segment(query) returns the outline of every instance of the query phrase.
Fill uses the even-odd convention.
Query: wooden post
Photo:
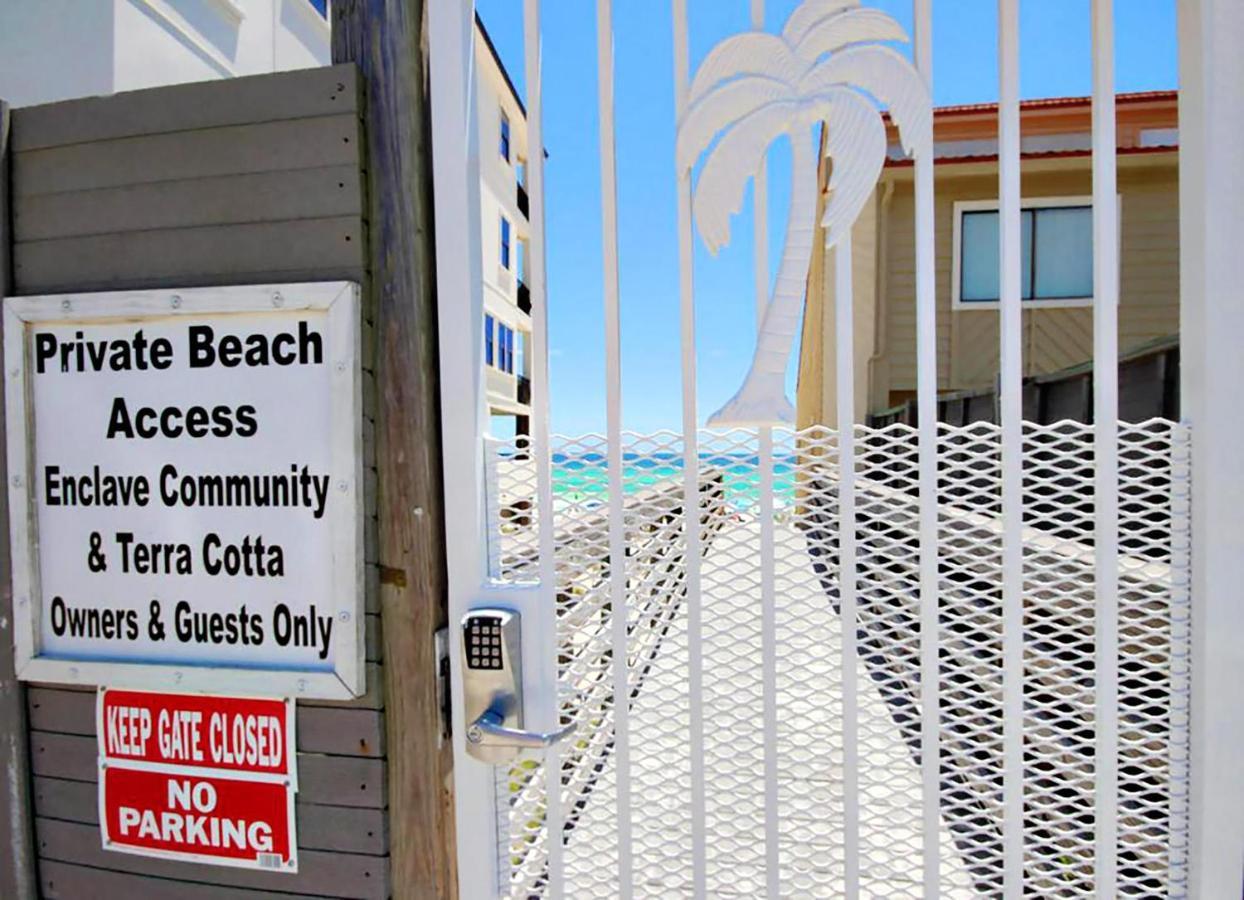
[[[438,336],[435,302],[431,141],[427,90],[424,0],[337,0],[333,4],[332,61],[356,63],[364,90],[370,275],[364,302],[365,315],[372,318],[375,334],[377,509],[384,672],[392,892],[395,898],[456,897],[451,744],[442,741],[434,634],[446,621],[446,575],[440,426]]]
[[[0,897],[23,900],[36,897],[26,720],[25,687],[17,681],[14,666],[11,565],[9,549],[7,490],[0,490]],[[0,99],[0,299],[12,291],[10,185],[11,166],[9,150],[10,106]],[[0,485],[8,482],[4,455],[0,453]],[[0,391],[0,425],[4,420],[4,397]]]

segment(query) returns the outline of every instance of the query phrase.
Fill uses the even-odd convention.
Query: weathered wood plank
[[[1042,414],[1041,406],[1042,402],[1042,394],[1041,385],[1035,382],[1029,381],[1022,384],[1022,416],[1025,421],[1040,422]],[[996,407],[996,395],[991,404]]]
[[[7,490],[0,493],[0,724],[0,771],[3,775],[3,785],[0,789],[0,896],[26,900],[34,897],[37,889],[33,842],[33,826],[29,800],[29,759],[26,738],[26,720],[25,687],[16,679],[12,617],[12,585],[8,527]],[[0,299],[13,291],[11,245],[11,199],[10,107],[0,98]],[[7,484],[6,460],[0,453],[0,484]],[[4,398],[0,395],[0,425],[4,420]]]
[[[78,191],[39,194],[16,198],[13,212],[15,242],[163,229],[266,222],[361,215],[360,172],[355,164],[306,169],[220,176]]]
[[[1042,383],[1041,387],[1043,395],[1042,407],[1044,418],[1050,423],[1067,419],[1083,423],[1090,422],[1092,417],[1092,384],[1091,375],[1081,375],[1076,377]]]
[[[298,753],[299,798],[308,803],[379,809],[385,806],[385,767],[382,759]],[[97,751],[95,737],[30,731],[31,769],[36,776],[92,782],[97,781]]]
[[[299,872],[295,875],[206,866],[148,858],[104,851],[97,826],[40,818],[36,822],[37,842],[41,858],[137,874],[224,886],[256,888],[362,900],[384,900],[388,895],[388,860],[384,857],[314,851],[299,851]]]
[[[382,809],[387,801],[387,772],[384,760],[356,757],[312,755],[299,753],[298,758],[299,795],[304,801],[317,804]]]
[[[359,148],[359,123],[355,113],[132,137],[14,153],[14,197],[57,192],[90,190],[156,182],[356,164]]]
[[[367,691],[360,697],[350,700],[298,700],[298,706],[337,708],[383,709],[383,693],[379,688],[383,681],[380,663],[369,661],[365,666]],[[73,691],[94,694],[96,687],[77,684],[61,684],[49,682],[30,683],[29,687],[40,687],[65,691]]]
[[[1167,392],[1166,377],[1166,354],[1161,353],[1125,362],[1119,366],[1118,376],[1119,400],[1118,419],[1129,422],[1137,422],[1164,415]]]
[[[349,700],[298,700],[299,707],[352,708],[365,709],[384,709],[383,672],[382,666],[375,662],[367,662],[365,666],[365,692],[362,696]]]
[[[380,567],[375,561],[365,564],[364,576],[365,582],[365,607],[367,614],[380,613],[380,602],[379,598],[380,586]],[[367,555],[366,548],[367,541],[375,541],[377,528],[369,523],[365,530],[365,556]]]
[[[1181,390],[1180,385],[1181,370],[1180,361],[1180,347],[1176,346],[1165,353],[1164,374],[1165,396],[1163,404],[1164,417],[1176,422],[1181,420],[1180,407]]]
[[[59,819],[87,824],[98,824],[97,783],[67,780],[40,776],[32,779],[32,794],[35,813],[41,817]]]
[[[32,686],[27,691],[27,707],[30,726],[33,730],[67,734],[95,736],[96,731],[95,712],[96,692],[65,690]]]
[[[446,621],[446,576],[440,431],[438,343],[434,266],[430,108],[426,87],[425,0],[388,3],[339,0],[332,5],[333,61],[358,63],[367,99],[363,115],[367,137],[363,167],[367,174],[370,288],[364,308],[375,312],[376,441],[379,595],[383,624],[387,746],[402,749],[388,760],[391,845],[401,851],[393,855],[393,896],[399,898],[456,896],[451,745],[442,741],[434,634]]]
[[[967,398],[966,403],[964,424],[970,424],[976,422],[986,422],[993,423],[997,422],[996,401],[996,394],[989,392]]]
[[[378,757],[384,754],[383,714],[377,711],[362,709],[311,708],[299,709],[295,718],[297,749],[305,753]],[[31,728],[35,731],[96,737],[96,694],[92,692],[67,691],[35,686],[27,691],[27,709]]]
[[[45,900],[116,900],[120,898],[141,898],[145,900],[220,900],[226,893],[218,886],[202,883],[180,881],[111,871],[49,860],[40,863],[39,882]],[[234,887],[228,891],[227,896],[239,900],[310,900],[317,895],[251,890]]]
[[[357,72],[351,64],[297,71],[177,85],[74,100],[22,109],[14,135],[14,149],[21,151],[134,136],[337,114],[357,111]]]
[[[11,147],[12,117],[10,106],[0,97],[0,298],[8,294],[13,286],[11,248],[12,240],[12,196],[13,192],[12,175],[12,151]]]
[[[14,246],[16,292],[27,294],[75,290],[121,289],[174,284],[182,286],[292,281],[295,273],[320,273],[309,280],[324,280],[327,273],[338,273],[343,279],[358,281],[363,277],[363,226],[358,217],[346,217],[114,234],[21,243]]]
[[[299,799],[296,806],[299,847],[309,849],[385,856],[388,851],[384,810],[311,804]],[[97,785],[93,783],[38,777],[33,782],[34,812],[40,817],[98,825]]]
[[[385,750],[384,717],[382,712],[368,710],[313,708],[298,710],[296,721],[298,750],[302,752],[375,758],[384,756]]]
[[[383,638],[381,617],[377,614],[367,613],[365,620],[365,657],[366,661],[379,662],[383,660]]]

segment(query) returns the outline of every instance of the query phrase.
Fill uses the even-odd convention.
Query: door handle
[[[527,749],[544,749],[553,746],[572,734],[576,728],[576,723],[570,723],[554,731],[540,732],[509,727],[503,724],[504,718],[499,712],[490,708],[482,713],[467,729],[466,736],[470,743],[481,746],[508,747]]]
[[[486,763],[499,764],[511,761],[524,749],[545,749],[573,733],[574,724],[548,732],[525,730],[522,666],[521,621],[518,611],[497,607],[485,607],[472,610],[462,620],[460,665],[463,678],[465,749],[470,756]]]

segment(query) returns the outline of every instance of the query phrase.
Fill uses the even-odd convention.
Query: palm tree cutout
[[[878,41],[907,41],[907,35],[896,21],[880,11],[859,7],[859,0],[805,0],[791,14],[779,36],[757,31],[737,34],[719,43],[705,58],[693,78],[685,111],[678,125],[676,155],[679,171],[687,171],[707,149],[707,157],[695,186],[692,209],[699,234],[713,254],[729,241],[729,218],[741,208],[745,188],[772,142],[785,134],[791,138],[793,184],[783,256],[771,299],[764,315],[750,370],[740,390],[707,422],[711,426],[759,426],[791,424],[795,418],[784,385],[787,363],[799,323],[814,234],[816,198],[816,163],[809,133],[819,122],[827,122],[826,156],[833,160],[823,221],[828,248],[847,235],[878,179],[887,154],[886,129],[876,102],[884,103],[899,129],[902,148],[909,156],[926,155],[931,149],[931,102],[926,83],[904,56]]]

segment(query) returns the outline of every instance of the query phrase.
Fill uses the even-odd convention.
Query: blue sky
[[[614,0],[614,24],[622,366],[623,427],[640,432],[681,428],[678,262],[673,146],[675,132],[671,19],[669,0]],[[546,206],[552,429],[565,435],[604,430],[605,420],[604,344],[594,3],[584,0],[545,0],[543,6],[546,173]],[[731,228],[732,244],[713,258],[696,237],[696,296],[699,423],[733,395],[747,370],[755,335],[750,196]],[[1025,98],[1090,94],[1091,89],[1090,0],[1029,0],[1021,5],[1021,94]],[[937,105],[996,101],[996,0],[935,0],[934,5],[934,100]],[[1169,89],[1177,85],[1175,0],[1115,0],[1117,91]],[[688,0],[692,70],[718,40],[749,27],[749,0]],[[525,92],[521,1],[477,0],[478,10],[521,94]],[[775,144],[769,155],[770,272],[780,256],[790,186],[788,146]],[[864,0],[894,16],[911,33],[911,0]],[[768,0],[766,27],[777,31],[798,0]],[[793,390],[794,364],[787,379]]]

